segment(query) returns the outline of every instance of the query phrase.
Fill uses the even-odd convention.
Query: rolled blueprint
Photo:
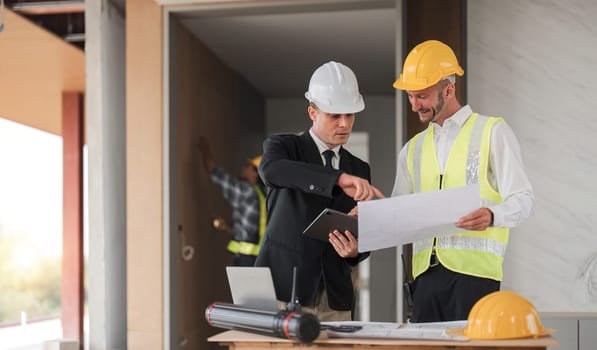
[[[310,343],[318,337],[320,332],[320,324],[318,318],[312,314],[293,311],[282,310],[278,312],[265,311],[244,307],[240,305],[226,303],[214,302],[206,308],[205,315],[205,319],[211,326],[221,328],[239,330],[269,335],[277,337],[297,340],[303,343]]]

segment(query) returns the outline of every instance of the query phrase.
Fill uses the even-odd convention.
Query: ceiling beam
[[[63,1],[31,2],[21,2],[13,4],[12,10],[23,14],[34,15],[59,14],[70,13],[83,13],[85,10],[84,0],[63,0]]]

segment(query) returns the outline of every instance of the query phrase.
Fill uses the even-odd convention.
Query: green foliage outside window
[[[21,312],[26,312],[28,320],[60,316],[61,292],[61,256],[54,257],[42,254],[41,250],[29,236],[21,234],[10,234],[0,232],[0,324],[21,322]]]

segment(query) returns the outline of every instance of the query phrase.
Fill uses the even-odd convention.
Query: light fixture
[[[85,34],[83,33],[73,33],[71,34],[66,34],[64,37],[65,40],[69,42],[84,42],[85,40]]]

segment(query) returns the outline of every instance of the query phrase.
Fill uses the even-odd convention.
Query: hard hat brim
[[[392,85],[395,89],[407,91],[418,91],[423,90],[432,86],[443,80],[447,77],[451,75],[463,76],[464,72],[459,66],[458,69],[452,73],[448,74],[444,76],[439,76],[430,81],[423,80],[416,82],[407,82],[402,73],[397,80]]]
[[[542,337],[550,335],[556,332],[556,329],[550,328],[545,328],[540,334],[536,334],[524,336],[510,337],[488,337],[490,336],[482,337],[472,337],[467,335],[467,328],[460,328],[456,329],[449,329],[445,331],[447,335],[456,336],[462,336],[468,339],[481,340],[504,340],[513,339],[536,338]]]
[[[321,106],[318,104],[316,104],[319,109],[323,112],[330,114],[353,114],[358,113],[364,110],[365,106],[364,107],[364,102],[360,101],[360,103],[355,103],[353,107],[348,108],[344,106],[341,108],[331,106],[327,106],[325,105]]]
[[[341,101],[334,104],[325,103],[325,102],[314,99],[307,90],[305,94],[305,98],[310,102],[316,105],[318,109],[325,113],[334,114],[352,114],[360,112],[364,110],[365,106],[364,101],[362,95],[359,95],[357,101],[345,102]]]

